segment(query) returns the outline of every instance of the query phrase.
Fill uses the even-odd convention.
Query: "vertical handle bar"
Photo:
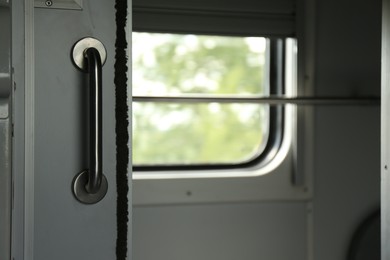
[[[102,175],[102,94],[102,68],[101,59],[98,50],[94,48],[88,48],[85,52],[85,57],[88,62],[89,84],[89,109],[90,131],[90,147],[89,170],[89,177],[86,186],[87,193],[97,193],[101,185]]]
[[[89,169],[77,174],[73,182],[73,192],[77,200],[86,204],[93,204],[99,202],[104,197],[107,192],[108,186],[107,180],[102,171],[102,84],[102,66],[106,58],[106,52],[102,43],[95,38],[87,37],[77,42],[73,48],[73,60],[76,66],[89,74],[89,91],[89,165]]]

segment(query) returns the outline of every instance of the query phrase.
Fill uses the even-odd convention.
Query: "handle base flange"
[[[96,193],[92,194],[87,192],[86,187],[86,185],[88,181],[89,175],[88,170],[84,170],[84,171],[80,173],[74,178],[73,185],[73,192],[76,199],[82,203],[87,204],[94,204],[98,202],[103,199],[107,192],[108,188],[108,183],[106,178],[103,174],[102,176],[100,188]]]
[[[102,42],[92,37],[86,37],[82,39],[81,39],[77,42],[75,44],[72,49],[72,60],[75,66],[79,69],[83,71],[87,71],[87,65],[85,61],[85,51],[89,48],[93,48],[97,49],[100,55],[102,65],[104,65],[106,60],[107,54],[105,47]]]

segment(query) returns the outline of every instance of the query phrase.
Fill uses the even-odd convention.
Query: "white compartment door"
[[[34,74],[33,123],[33,162],[32,181],[30,176],[26,177],[26,222],[25,253],[28,259],[39,260],[115,260],[116,241],[117,237],[116,204],[117,195],[116,188],[115,102],[114,68],[116,31],[115,16],[115,1],[99,0],[67,1],[54,1],[36,1],[36,5],[48,4],[48,8],[36,7],[33,14],[34,18]],[[104,44],[107,54],[107,58],[102,70],[102,169],[108,184],[108,192],[100,202],[93,204],[84,204],[76,199],[72,190],[73,181],[76,175],[89,167],[89,158],[92,157],[89,139],[89,134],[94,125],[90,125],[88,100],[89,96],[88,87],[88,74],[76,68],[72,60],[72,46],[84,37],[94,37]],[[26,144],[31,146],[31,142],[26,135]],[[76,10],[80,2],[83,10]],[[67,5],[70,1],[72,5]]]

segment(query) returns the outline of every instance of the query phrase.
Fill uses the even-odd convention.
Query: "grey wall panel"
[[[358,224],[375,208],[379,207],[380,199],[380,106],[375,107],[316,107],[315,142],[315,194],[313,203],[314,207],[314,260],[345,260],[350,240]],[[316,83],[315,89],[316,95],[345,96],[380,96],[381,36],[381,0],[367,1],[360,0],[352,2],[345,0],[318,0],[317,5]]]
[[[148,207],[135,207],[134,212],[134,222],[133,239],[134,247],[133,260],[140,260],[235,260],[239,259],[244,260],[270,259],[274,260],[295,259],[306,259],[306,219],[307,213],[305,203],[258,203],[246,204],[239,204],[176,206]]]
[[[317,108],[316,119],[316,165],[314,207],[314,238],[315,260],[322,260],[332,259],[339,260],[345,259],[353,234],[357,227],[371,212],[379,207],[380,195],[380,128],[380,107],[338,107],[336,108]]]
[[[378,0],[369,1],[359,0],[353,2],[346,0],[317,0],[316,43],[316,65],[315,70],[317,79],[315,89],[316,95],[344,95],[348,96],[371,95],[379,97],[380,93],[380,75],[381,37],[381,5],[382,1]]]

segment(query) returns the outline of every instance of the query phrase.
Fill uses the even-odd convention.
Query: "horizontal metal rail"
[[[133,96],[131,101],[138,102],[172,103],[209,103],[213,102],[218,103],[245,103],[256,104],[279,105],[294,104],[292,105],[331,106],[380,106],[380,97],[355,97],[357,98],[349,97],[285,97],[281,96],[273,97],[236,97],[224,96],[220,97],[210,96]]]

